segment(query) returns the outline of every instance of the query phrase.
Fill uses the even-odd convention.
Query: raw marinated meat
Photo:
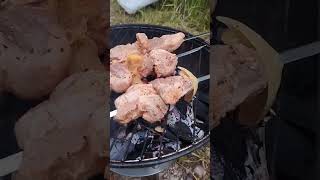
[[[136,34],[137,40],[137,42],[136,42],[141,51],[145,52],[144,53],[148,52],[152,50],[159,49],[165,50],[171,52],[172,52],[179,48],[183,42],[185,37],[185,36],[183,33],[179,32],[179,33],[167,35],[164,35],[160,37],[155,37],[149,40],[145,33],[138,33]]]
[[[173,75],[175,71],[178,61],[178,59],[176,55],[169,52],[165,50],[159,49],[155,49],[150,52],[146,57],[145,55],[144,61],[142,66],[139,70],[140,74],[144,77],[146,77],[152,73],[154,71],[157,77],[165,77]]]
[[[166,77],[174,74],[178,61],[178,59],[176,55],[164,50],[160,49],[155,49],[157,50],[152,50],[149,55],[154,64],[154,70],[158,78],[159,77]]]
[[[160,49],[165,50],[169,52],[173,52],[174,51],[180,47],[184,40],[185,35],[183,33],[179,33],[167,35],[164,35],[159,38],[160,37],[155,37],[149,40],[145,33],[137,33],[136,36],[137,40],[135,43],[115,46],[115,47],[110,49],[110,60],[117,60],[121,62],[126,61],[127,57],[130,55],[134,54],[139,55],[143,55],[153,50]]]
[[[179,99],[185,95],[189,92],[193,90],[193,85],[191,80],[185,77],[181,76],[169,76],[171,77],[163,78],[159,78],[154,80],[150,82],[161,97],[166,104],[170,104],[173,105],[177,103]]]
[[[233,110],[246,100],[250,96],[256,94],[267,86],[267,80],[262,65],[256,60],[259,58],[255,51],[241,44],[231,46],[225,45],[221,45],[213,46],[211,50],[213,62],[212,66],[214,74],[213,78],[211,80],[212,90],[212,109],[210,117],[213,117],[213,121],[212,126],[216,126],[219,124],[219,120],[225,116],[227,112],[231,112]]]
[[[105,99],[107,95],[107,74],[102,72],[92,71],[74,74],[59,84],[48,100],[43,102],[26,113],[18,120],[15,126],[15,132],[19,146],[23,151],[23,159],[19,168],[13,179],[16,180],[24,180],[28,179],[37,180],[48,180],[65,179],[72,180],[87,179],[99,173],[103,173],[107,163],[108,149],[109,124],[105,118],[107,103]]]
[[[115,47],[110,49],[110,60],[116,60],[120,62],[122,62],[126,61],[128,56],[132,54],[141,54],[136,44],[127,44],[125,45],[121,45],[115,46]]]
[[[162,119],[168,110],[168,107],[163,101],[159,95],[150,95],[146,96],[141,96],[139,99],[138,109],[143,112],[142,117],[145,120],[151,123],[153,123]]]
[[[145,120],[152,122],[159,121],[164,117],[166,112],[169,108],[167,106],[156,92],[151,84],[135,84],[130,87],[125,93],[118,97],[115,101],[115,105],[117,110],[117,114],[115,118],[119,123],[126,124],[133,120],[134,120],[140,117],[146,118]]]
[[[127,66],[125,64],[116,62],[113,62],[110,66],[110,86],[112,90],[118,93],[122,93],[126,91],[131,85],[133,80],[131,72],[129,71]]]

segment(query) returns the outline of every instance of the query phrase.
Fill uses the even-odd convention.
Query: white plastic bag
[[[159,0],[118,0],[119,5],[129,14],[134,14],[139,10],[145,7],[158,1]]]

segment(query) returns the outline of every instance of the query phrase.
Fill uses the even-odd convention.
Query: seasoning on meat
[[[144,59],[143,65],[140,69],[140,74],[144,77],[148,76],[149,75],[154,71],[157,77],[165,77],[173,75],[175,71],[178,61],[178,59],[176,55],[169,52],[165,50],[159,49],[155,49],[150,52]]]
[[[155,49],[157,50],[152,50],[150,53],[150,60],[151,58],[154,64],[154,69],[157,76],[158,77],[166,77],[174,74],[178,62],[177,58],[178,59],[176,55],[164,50],[160,49]]]
[[[118,93],[122,93],[126,91],[130,86],[131,85],[133,80],[131,72],[129,71],[127,66],[125,64],[117,62],[112,62],[110,66],[110,86],[112,90]]]
[[[161,97],[166,104],[174,105],[175,104],[179,101],[179,99],[185,95],[189,92],[193,90],[193,85],[191,80],[186,77],[182,76],[169,76],[171,77],[163,78],[159,78],[154,80],[150,82]]]

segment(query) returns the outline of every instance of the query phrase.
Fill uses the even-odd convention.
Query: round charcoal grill
[[[168,125],[169,115],[166,116],[165,120],[156,124],[151,124],[141,119],[132,122],[126,126],[122,126],[118,124],[111,118],[110,135],[110,166],[111,170],[117,173],[128,176],[149,176],[160,172],[165,169],[178,158],[190,153],[206,144],[209,140],[209,123],[208,118],[209,96],[209,80],[200,81],[197,93],[191,104],[184,101],[179,101],[175,107],[181,120],[186,124],[177,123],[173,126]],[[182,66],[194,74],[197,78],[205,76],[209,74],[209,46],[203,39],[197,38],[185,41],[174,53],[177,55],[201,46],[206,46],[199,51],[186,56],[178,58],[178,66]],[[155,37],[159,37],[166,34],[172,34],[180,31],[166,27],[151,25],[138,25],[120,25],[111,27],[110,38],[110,47],[114,47],[123,44],[132,43],[136,41],[136,33],[144,33],[150,38]],[[120,94],[112,93],[110,99],[110,111],[115,110],[114,101]],[[187,39],[194,36],[185,32]],[[161,127],[162,131],[157,131],[155,127]],[[183,121],[184,118],[190,121]],[[190,112],[194,115],[189,116]]]

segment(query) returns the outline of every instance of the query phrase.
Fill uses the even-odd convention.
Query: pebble
[[[204,177],[206,175],[206,171],[201,165],[197,165],[194,169],[195,170],[193,170],[196,175],[200,178]]]

